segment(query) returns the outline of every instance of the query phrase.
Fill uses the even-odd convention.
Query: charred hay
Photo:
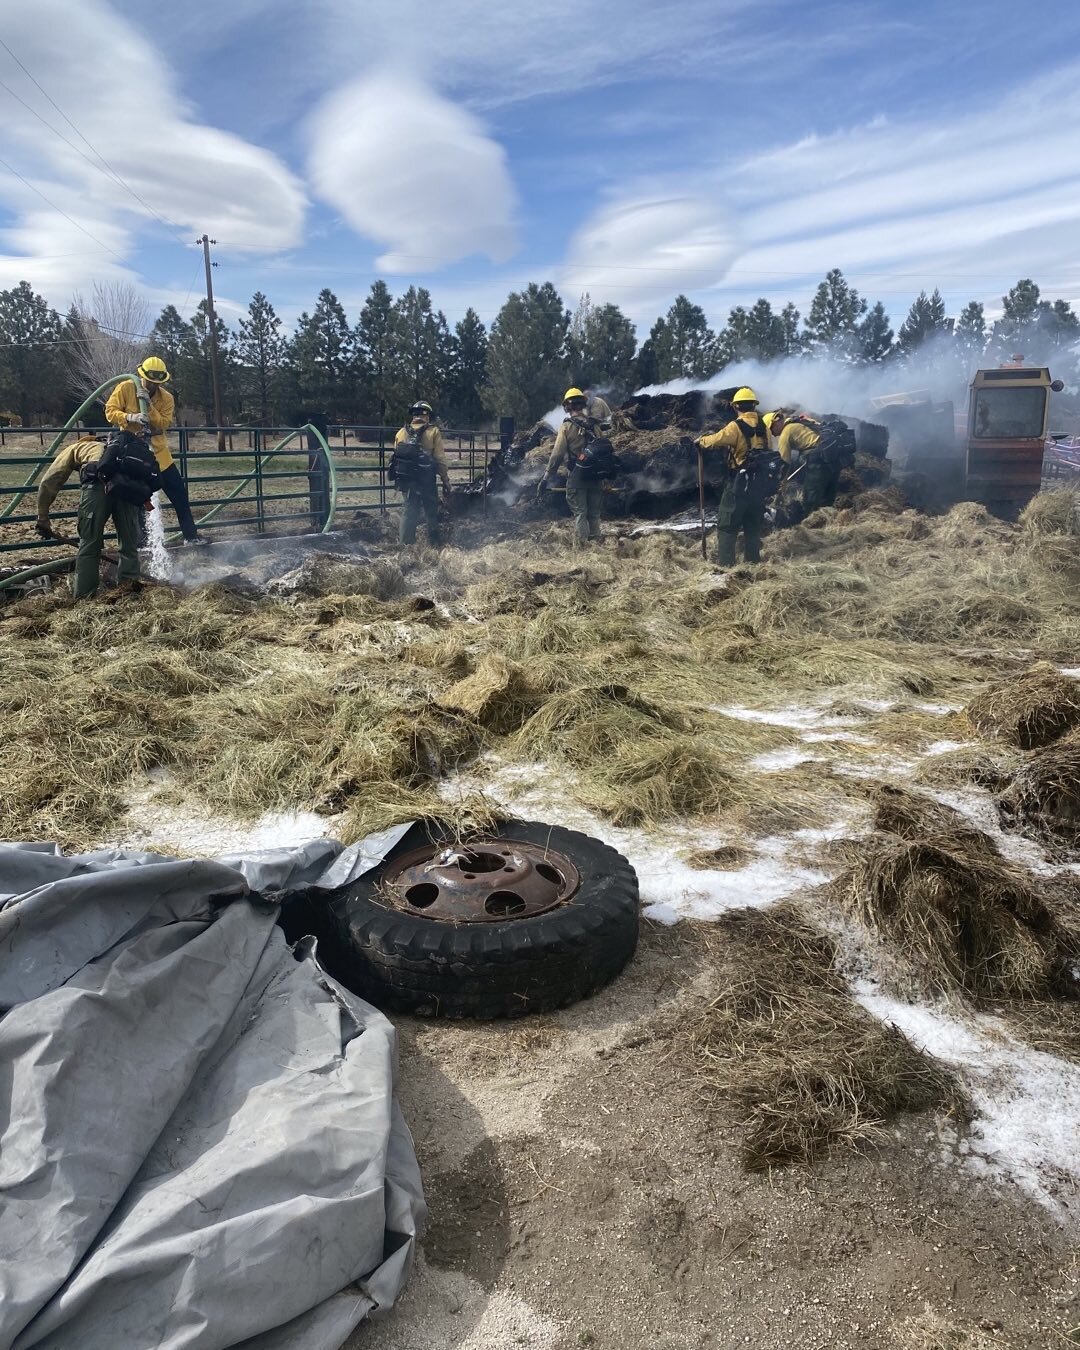
[[[710,1111],[735,1109],[741,1122],[743,1163],[752,1171],[795,1162],[810,1162],[834,1149],[856,1147],[882,1139],[887,1122],[898,1113],[940,1109],[963,1113],[961,1095],[945,1068],[913,1047],[898,1029],[880,1021],[855,1003],[839,970],[835,944],[791,904],[726,914],[717,924],[721,961],[717,993],[679,1038]]]

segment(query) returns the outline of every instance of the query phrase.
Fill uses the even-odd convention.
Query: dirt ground
[[[397,1309],[350,1340],[350,1350],[497,1350],[521,1345],[539,1350],[726,1350],[737,1347],[855,1350],[989,1345],[1038,1350],[1066,1344],[1080,1319],[1079,1264],[1074,1240],[1015,1188],[999,1191],[966,1173],[932,1116],[906,1118],[879,1149],[765,1174],[747,1174],[739,1158],[733,1119],[704,1106],[671,1033],[725,973],[691,924],[671,929],[646,924],[637,959],[613,986],[586,1003],[554,1016],[513,1024],[469,1025],[401,1020],[401,1103],[415,1136],[430,1212],[421,1259]]]

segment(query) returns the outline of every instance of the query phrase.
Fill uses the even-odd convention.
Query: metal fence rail
[[[307,443],[280,449],[282,439],[299,433],[288,427],[225,428],[228,450],[200,449],[196,436],[217,437],[217,427],[176,427],[169,435],[176,463],[188,485],[193,512],[200,530],[270,533],[287,524],[290,532],[317,531],[346,523],[358,511],[384,511],[401,500],[387,477],[397,426],[332,425],[324,442],[313,429],[306,431]],[[38,484],[52,457],[29,451],[50,442],[63,428],[0,429],[0,553],[30,554],[43,548],[55,551],[56,543],[33,535]],[[443,430],[452,485],[472,482],[508,437],[505,428],[502,439],[497,433],[473,430]],[[58,493],[49,516],[60,533],[74,533],[79,486],[75,475]],[[177,529],[176,513],[162,492],[158,498],[169,534]]]

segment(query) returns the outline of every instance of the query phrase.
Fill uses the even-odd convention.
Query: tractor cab
[[[965,498],[983,503],[996,514],[1013,517],[1040,489],[1049,412],[1049,392],[1063,389],[1062,381],[1052,381],[1047,368],[1023,366],[1023,356],[1016,356],[1013,364],[976,371],[970,390],[965,471]]]

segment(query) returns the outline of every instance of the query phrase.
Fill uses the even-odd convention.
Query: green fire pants
[[[602,537],[601,526],[601,511],[603,496],[602,483],[598,480],[585,477],[579,469],[572,469],[568,476],[566,487],[566,500],[574,519],[575,539],[578,544],[584,544],[591,540],[598,540]]]
[[[406,489],[400,524],[399,541],[403,544],[410,545],[415,542],[418,524],[422,512],[426,518],[429,541],[433,547],[439,547],[441,540],[438,489],[436,484],[432,483],[430,487]]]
[[[78,511],[78,533],[80,544],[76,560],[73,592],[76,599],[88,597],[97,591],[100,579],[100,560],[105,530],[110,517],[114,523],[118,539],[120,560],[119,575],[121,580],[136,580],[139,576],[138,541],[138,521],[141,507],[111,497],[100,483],[83,484]]]
[[[735,563],[737,537],[741,529],[744,537],[745,562],[755,563],[760,560],[761,544],[767,499],[764,482],[741,474],[732,474],[727,478],[720,501],[717,518],[718,539],[717,562],[724,567]]]

